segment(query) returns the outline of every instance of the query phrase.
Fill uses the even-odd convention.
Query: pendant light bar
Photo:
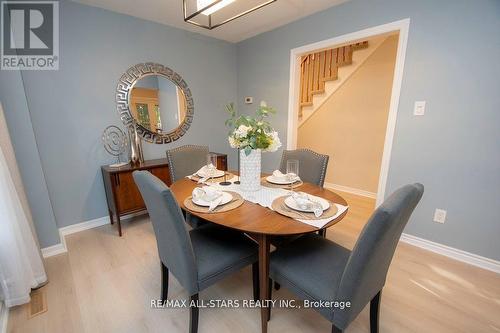
[[[247,10],[233,16],[219,23],[212,24],[212,14],[208,15],[208,21],[209,21],[208,25],[202,24],[191,19],[199,15],[220,3],[221,3],[225,0],[216,0],[211,3],[203,8],[199,9],[193,13],[188,15],[187,12],[187,0],[183,0],[183,7],[184,21],[193,25],[204,28],[210,30],[214,29],[234,20],[266,6],[278,0],[269,0],[265,2]]]

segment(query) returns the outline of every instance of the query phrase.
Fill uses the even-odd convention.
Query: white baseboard
[[[342,185],[325,182],[324,186],[327,188],[340,191],[349,193],[374,199],[376,199],[377,195],[376,193],[367,191],[366,190],[358,189]]]
[[[7,328],[9,313],[9,308],[2,302],[0,302],[0,333],[5,333],[7,332]]]
[[[99,218],[95,219],[64,227],[60,228],[59,231],[61,243],[48,247],[41,249],[42,255],[45,258],[65,253],[67,252],[67,249],[65,237],[70,234],[98,227],[110,223],[109,216]]]
[[[427,240],[411,235],[403,233],[401,237],[401,241],[448,257],[474,266],[498,273],[500,273],[500,262],[495,260],[477,255],[461,250]],[[109,216],[99,218],[65,227],[59,229],[62,243],[42,249],[42,255],[45,258],[67,252],[65,240],[65,236],[70,234],[102,226],[110,223]],[[375,196],[370,196],[346,190],[344,186],[338,185],[330,186],[333,184],[325,183],[325,187],[359,195],[375,198]],[[132,214],[122,217],[123,220],[142,215],[145,212]],[[351,189],[353,190],[371,193],[361,190]]]
[[[108,215],[103,217],[99,218],[75,224],[60,228],[59,231],[61,243],[48,247],[41,249],[42,254],[44,258],[45,258],[61,254],[67,252],[66,242],[65,237],[68,235],[90,229],[102,226],[110,223],[110,219]],[[147,212],[139,212],[123,216],[121,219],[122,221],[138,216],[143,215]]]
[[[414,236],[407,234],[403,233],[401,237],[401,241],[448,257],[465,263],[491,271],[498,273],[500,273],[500,262],[493,259],[488,258],[477,255],[461,250],[437,243]]]
[[[99,218],[79,223],[60,228],[59,231],[62,237],[63,236],[69,235],[71,234],[90,229],[102,226],[108,224],[110,224],[110,220],[109,216],[105,216],[100,218]]]
[[[41,249],[42,256],[45,258],[57,255],[64,253],[68,252],[67,251],[64,241],[63,242],[55,245],[44,248]]]

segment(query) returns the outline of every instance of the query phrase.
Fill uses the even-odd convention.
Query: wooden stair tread
[[[326,91],[323,89],[318,89],[320,90],[315,90],[311,91],[311,94],[318,94],[323,93]]]
[[[323,80],[324,82],[329,81],[337,80],[338,79],[338,75],[334,75],[336,76],[327,77],[323,78]]]

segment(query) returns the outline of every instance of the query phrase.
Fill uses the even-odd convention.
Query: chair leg
[[[281,286],[279,283],[275,282],[274,283],[274,289],[276,290],[280,290]]]
[[[332,333],[341,333],[344,331],[338,328],[334,325],[332,325]]]
[[[379,321],[380,309],[381,291],[379,291],[375,297],[370,301],[370,332],[373,333],[378,333],[379,331]]]
[[[192,333],[197,333],[198,329],[199,309],[196,304],[195,305],[190,307],[190,325],[189,332]],[[199,297],[198,293],[190,297],[190,303],[194,301],[195,303],[198,303]]]
[[[259,277],[259,267],[258,262],[256,262],[252,264],[252,269],[253,289],[253,297],[254,301],[260,300],[259,299],[260,292]]]
[[[169,275],[169,271],[167,267],[161,262],[161,299],[162,301],[166,301],[168,296],[168,291]]]
[[[269,279],[268,287],[269,299],[272,300],[272,289],[273,283],[272,279]],[[267,309],[268,309],[267,320],[268,321],[270,321],[271,315],[271,306],[269,305]]]

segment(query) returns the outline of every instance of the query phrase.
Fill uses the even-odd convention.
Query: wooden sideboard
[[[142,212],[146,210],[144,202],[140,193],[133,179],[132,173],[137,170],[147,170],[170,186],[171,182],[167,159],[161,159],[149,160],[140,165],[134,166],[128,164],[119,168],[111,167],[107,165],[101,167],[107,201],[110,220],[112,225],[116,221],[119,235],[122,236],[121,219],[123,216],[135,213]],[[217,161],[217,168],[221,170],[227,170],[227,155],[218,153],[213,153],[218,156]]]
[[[219,153],[211,152],[211,154],[213,154],[217,155],[217,169],[220,170],[226,171],[228,170],[227,161],[227,156],[228,155]]]

